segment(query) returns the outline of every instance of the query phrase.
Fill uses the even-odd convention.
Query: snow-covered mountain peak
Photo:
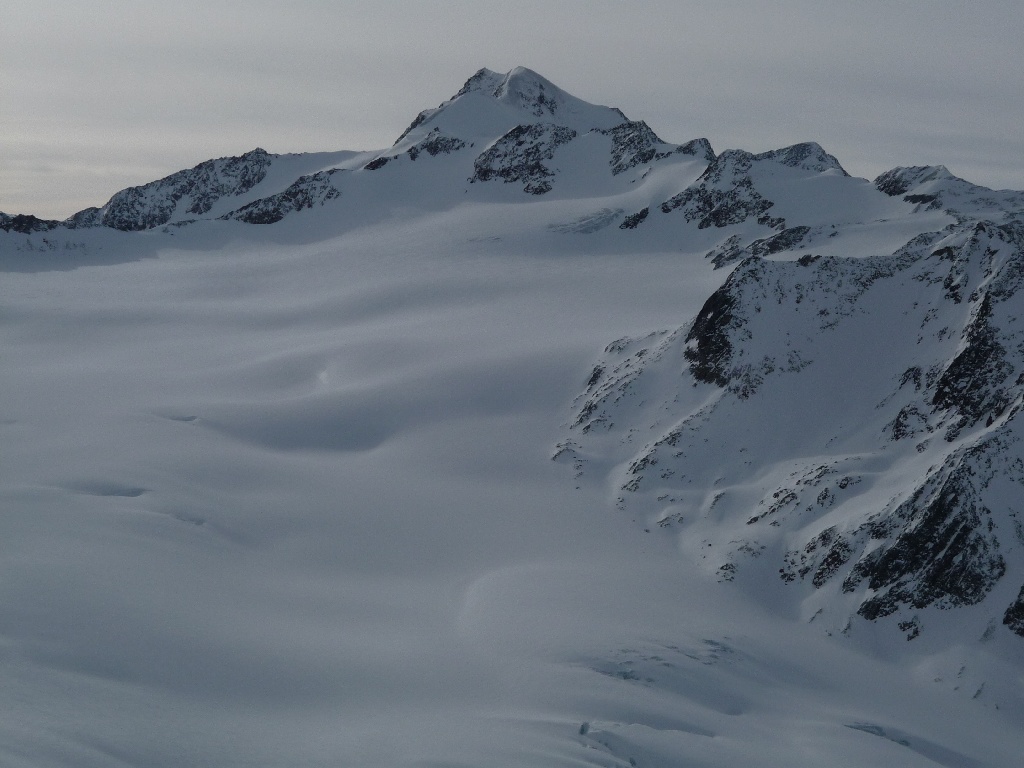
[[[961,220],[980,216],[998,221],[1009,220],[1020,220],[1024,215],[1024,192],[1009,190],[993,190],[973,184],[955,175],[943,165],[897,167],[878,176],[873,183],[877,189],[892,197],[902,196],[904,200],[926,210],[943,210]]]
[[[608,130],[628,120],[619,109],[591,104],[570,94],[535,72],[524,67],[516,67],[503,75],[485,68],[475,73],[454,96],[437,107],[422,111],[394,145],[403,148],[420,140],[432,131],[466,140],[494,140],[516,127],[547,123],[584,133],[591,130]]]
[[[618,109],[596,106],[571,95],[532,70],[522,67],[518,67],[508,72],[492,94],[497,101],[538,118],[558,123],[572,124],[582,121],[582,125],[600,129],[609,129],[627,120],[626,116]]]
[[[471,92],[479,91],[491,93],[500,86],[506,75],[486,68],[482,68],[469,78],[463,86],[452,98],[454,99]]]
[[[787,147],[762,153],[754,156],[756,160],[769,159],[790,167],[799,168],[819,173],[830,171],[838,171],[845,176],[849,175],[841,165],[837,158],[827,152],[816,142],[804,142]]]
[[[873,183],[881,191],[892,196],[906,194],[915,188],[927,183],[940,182],[963,181],[951,173],[944,165],[896,167],[878,176]]]

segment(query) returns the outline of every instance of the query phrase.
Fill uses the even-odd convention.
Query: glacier
[[[129,189],[62,222],[0,213],[0,547],[1,763],[12,766],[671,766],[1017,766],[1023,745],[1024,533],[1020,522],[1024,456],[1016,422],[1024,397],[1024,346],[1018,290],[1024,279],[1024,192],[979,188],[940,166],[895,168],[872,181],[853,177],[815,141],[760,153],[714,148],[703,136],[672,144],[617,109],[580,101],[523,67],[504,74],[480,69],[449,101],[420,113],[391,148],[277,156],[256,148]]]

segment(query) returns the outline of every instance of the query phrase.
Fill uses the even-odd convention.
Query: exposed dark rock
[[[622,124],[604,132],[612,137],[612,155],[610,161],[613,175],[617,175],[631,168],[648,163],[654,160],[657,153],[657,147],[664,144],[644,121],[631,122]]]
[[[840,171],[844,177],[849,175],[842,167],[837,158],[828,153],[818,144],[814,142],[806,142],[779,149],[754,155],[754,160],[761,160],[770,159],[790,167],[799,168],[819,172],[834,170]]]
[[[902,631],[906,633],[906,639],[909,641],[916,639],[920,635],[921,627],[920,620],[916,617],[911,619],[899,622],[897,626]]]
[[[880,174],[874,181],[874,186],[880,191],[890,196],[901,196],[918,183],[923,173],[931,169],[927,167],[914,167],[908,168],[898,167]]]
[[[613,175],[617,175],[629,169],[668,158],[676,154],[704,157],[709,163],[714,160],[715,156],[707,139],[695,139],[683,145],[672,147],[661,140],[644,121],[628,121],[611,129],[600,131],[612,138],[612,155],[610,161]]]
[[[331,181],[333,175],[342,171],[330,170],[301,177],[281,193],[254,201],[237,210],[225,215],[221,219],[233,219],[253,224],[270,224],[281,220],[289,213],[310,208],[317,204],[321,205],[340,196],[340,192]]]
[[[1005,350],[998,340],[998,333],[991,325],[992,305],[990,294],[986,293],[977,308],[971,321],[964,332],[965,346],[946,368],[936,383],[932,404],[939,409],[955,409],[959,416],[949,439],[964,427],[975,423],[985,416],[996,418],[1009,404],[1009,397],[1003,384],[1013,371],[1013,366],[1005,360]]]
[[[838,161],[815,143],[806,143],[754,155],[740,150],[728,150],[714,159],[696,183],[662,204],[661,208],[664,214],[682,208],[687,221],[697,221],[700,229],[712,226],[723,227],[742,222],[755,217],[760,224],[774,228],[785,227],[784,219],[767,215],[768,210],[774,206],[773,202],[763,197],[754,187],[750,172],[754,162],[773,161],[786,166],[818,172],[837,170],[847,176]]]
[[[409,156],[414,162],[423,151],[433,157],[442,154],[448,154],[466,148],[466,142],[453,136],[441,134],[439,129],[435,128],[421,141],[407,150]]]
[[[770,226],[778,226],[782,220],[769,218],[766,213],[774,204],[755,190],[749,174],[755,155],[737,150],[730,150],[717,157],[694,184],[661,205],[662,213],[682,210],[687,221],[697,221],[700,230],[711,226],[722,227],[740,223],[752,217]]]
[[[576,132],[568,128],[551,124],[518,125],[503,136],[477,158],[474,163],[475,173],[470,182],[485,181],[500,179],[506,183],[524,183],[524,191],[533,194],[544,194],[553,188],[549,179],[555,175],[545,163],[553,158],[556,148],[576,138]]]
[[[841,536],[837,536],[828,552],[822,559],[812,578],[812,584],[817,588],[821,587],[839,571],[850,559],[854,551],[849,542]]]
[[[103,212],[101,208],[91,207],[78,212],[64,222],[64,225],[70,229],[89,228],[103,226]]]
[[[981,216],[1006,220],[1018,219],[1024,211],[1024,192],[1008,190],[995,191],[973,184],[955,176],[944,166],[929,166],[897,167],[878,176],[874,182],[877,189],[891,196],[904,195],[904,200],[909,203],[925,206],[927,210],[943,210],[955,216],[962,222]]]
[[[622,229],[634,229],[648,217],[649,213],[649,208],[645,207],[637,213],[627,216],[619,226]]]
[[[683,354],[689,362],[692,375],[699,381],[724,387],[729,384],[728,370],[731,359],[732,347],[728,332],[736,319],[733,310],[736,305],[736,299],[732,294],[728,282],[709,297],[695,319],[686,339],[687,345]]]
[[[29,234],[35,232],[45,232],[61,225],[61,222],[52,220],[43,220],[31,215],[22,214],[10,215],[0,212],[0,229],[9,232],[13,232],[23,234]]]
[[[1017,598],[1007,609],[1003,618],[1003,624],[1016,634],[1024,638],[1024,586],[1022,586]]]
[[[492,93],[494,98],[531,114],[539,118],[556,117],[563,110],[563,100],[567,95],[537,73],[522,67],[512,70],[502,77]],[[615,110],[623,120],[627,119],[619,111]],[[484,87],[490,83],[486,82]]]
[[[971,452],[953,457],[938,477],[923,486],[891,515],[893,521],[907,521],[890,546],[883,546],[861,561],[852,578],[857,582],[865,578],[875,594],[861,604],[858,613],[870,621],[893,613],[905,604],[920,609],[934,604],[942,608],[979,603],[1005,572],[1006,566],[989,522],[991,513],[980,501],[972,481]]]
[[[709,164],[717,158],[708,139],[704,138],[697,138],[679,146],[674,152],[678,153],[704,158]]]
[[[482,68],[471,76],[453,98],[457,98],[473,91],[480,90],[486,90],[493,91],[502,81],[504,76],[486,68]]]
[[[623,444],[636,446],[620,459],[615,486],[626,492],[616,505],[637,514],[688,503],[687,517],[705,515],[700,531],[724,563],[743,556],[731,527],[728,540],[714,540],[714,521],[746,522],[763,543],[782,548],[779,576],[788,583],[855,594],[858,614],[868,621],[896,615],[908,639],[927,633],[925,611],[981,604],[1005,575],[1019,568],[1019,545],[1009,546],[1010,538],[1024,540],[1024,520],[1015,501],[1024,497],[1024,466],[1014,420],[1024,411],[1024,331],[1018,293],[1024,286],[1024,224],[974,220],[917,236],[890,256],[858,258],[807,255],[796,262],[753,257],[738,235],[719,246],[748,256],[708,299],[692,323],[667,336],[656,352],[633,364],[605,365],[597,383],[579,401],[586,413],[572,428],[618,431]],[[878,337],[880,315],[885,317],[886,344],[903,353],[890,371],[866,370],[856,415],[838,407],[835,420],[792,454],[779,455],[777,468],[845,446],[825,470],[776,476],[752,511],[748,493],[758,477],[750,467],[749,440],[736,418],[751,419],[748,429],[788,429],[786,414],[777,410],[800,405],[775,398],[786,386],[762,386],[771,375],[799,371],[817,358],[838,363],[836,340]],[[911,468],[918,483],[879,505],[879,494],[856,488],[853,472],[824,481],[837,462],[860,463],[868,456],[885,466]],[[761,253],[798,247],[821,231],[796,228],[754,242]],[[800,548],[790,548],[793,534],[829,514],[830,526]],[[842,392],[859,368],[842,361],[839,380],[824,372],[821,386]],[[1006,612],[1005,624],[1024,638],[1024,592]],[[649,401],[650,394],[677,376],[680,358],[689,373],[667,397]],[[687,391],[694,381],[717,385],[735,398]],[[832,407],[809,391],[811,408],[827,415]],[[844,452],[851,434],[866,453],[852,457]],[[877,363],[865,345],[865,367]],[[945,433],[955,444],[931,438]],[[772,392],[770,401],[757,400],[764,391]]]
[[[386,156],[381,156],[370,161],[364,166],[364,170],[373,171],[378,170],[388,164],[393,158]]]
[[[927,415],[921,412],[915,404],[908,404],[901,409],[889,426],[893,440],[901,440],[910,437],[914,437],[927,427]]]
[[[437,109],[421,111],[412,122],[395,141],[393,146],[399,143],[411,132],[421,125],[431,116],[437,112]]]
[[[163,225],[170,221],[181,202],[187,200],[186,213],[201,215],[207,213],[221,197],[242,195],[263,180],[272,161],[272,156],[258,148],[241,156],[206,161],[196,166],[142,186],[128,188],[115,194],[100,211],[99,224],[124,231],[139,231]],[[77,228],[97,219],[90,208],[71,217]]]
[[[415,161],[421,153],[426,152],[431,156],[436,156],[440,154],[447,154],[461,149],[466,146],[466,142],[455,137],[441,134],[440,129],[435,127],[421,140],[407,149],[406,153],[411,160]],[[382,155],[370,161],[363,166],[364,170],[374,171],[382,168],[392,161],[397,160],[401,155]]]
[[[800,244],[811,228],[807,226],[799,226],[786,229],[779,233],[766,238],[755,240],[749,246],[750,254],[756,256],[765,256],[789,250]],[[813,263],[813,259],[802,265],[806,266]]]

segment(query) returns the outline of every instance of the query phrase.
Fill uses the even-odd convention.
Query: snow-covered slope
[[[1018,520],[1024,473],[1017,417],[1024,402],[1024,337],[1018,291],[1024,283],[1024,228],[975,222],[917,238],[893,256],[851,260],[809,254],[789,263],[751,257],[740,264],[687,327],[646,339],[616,343],[595,370],[572,426],[584,448],[572,453],[578,459],[589,450],[629,460],[615,470],[618,503],[664,528],[678,529],[682,544],[726,580],[749,578],[758,590],[767,578],[781,579],[808,618],[837,631],[856,631],[864,621],[884,619],[916,638],[929,624],[954,624],[948,630],[965,643],[1001,626],[1022,634],[1020,591],[1024,580],[1024,521]],[[985,603],[986,609],[946,620],[942,610]]]
[[[0,213],[0,602],[0,763],[6,766],[651,766],[1017,766],[1024,743],[1021,651],[1024,641],[1024,457],[1019,422],[1023,396],[1024,193],[983,190],[939,168],[897,168],[872,181],[852,177],[816,142],[766,152],[714,151],[704,138],[673,146],[612,108],[586,104],[526,68],[504,74],[481,69],[446,103],[422,113],[389,149],[300,155],[246,154],[212,161],[127,191],[62,223]]]

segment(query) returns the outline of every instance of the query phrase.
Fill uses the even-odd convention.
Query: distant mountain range
[[[678,532],[683,551],[723,578],[756,591],[769,581],[784,585],[796,609],[831,632],[850,632],[856,621],[882,622],[913,640],[935,627],[969,641],[1007,630],[1024,637],[1024,449],[1019,418],[1024,398],[1024,192],[992,191],[958,178],[941,166],[895,168],[870,181],[849,176],[837,159],[813,141],[759,154],[734,149],[715,154],[707,138],[672,145],[616,109],[584,103],[527,68],[502,74],[480,69],[449,101],[420,113],[392,147],[382,151],[273,155],[261,149],[204,163],[118,194],[61,222],[0,213],[0,226],[9,236],[79,236],[84,230],[163,231],[205,221],[212,227],[329,220],[346,229],[374,220],[453,208],[469,201],[520,204],[594,198],[595,214],[556,227],[561,233],[611,239],[628,252],[630,239],[656,238],[675,250],[705,253],[711,267],[732,269],[729,280],[681,327],[611,342],[582,391],[555,458],[572,466],[582,482],[613,482],[610,500],[644,525]]]

